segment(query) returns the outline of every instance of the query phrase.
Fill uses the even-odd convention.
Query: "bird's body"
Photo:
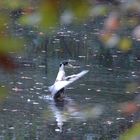
[[[84,70],[77,74],[71,75],[66,77],[65,75],[65,71],[64,69],[65,65],[68,65],[68,62],[64,62],[60,64],[59,70],[55,81],[53,85],[49,87],[49,91],[50,91],[52,96],[54,100],[58,100],[59,101],[63,100],[64,96],[64,88],[78,79],[84,75],[88,72],[88,70]]]

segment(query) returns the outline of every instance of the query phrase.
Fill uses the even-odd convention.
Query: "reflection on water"
[[[96,118],[100,116],[98,115],[101,115],[103,111],[103,108],[102,107],[98,105],[97,107],[97,105],[94,107],[86,109],[86,110],[81,108],[81,107],[77,105],[75,101],[70,98],[66,97],[64,101],[62,102],[54,102],[53,99],[52,100],[50,96],[41,96],[40,99],[42,99],[49,103],[49,109],[51,110],[52,114],[51,118],[55,117],[57,124],[58,129],[54,129],[57,131],[63,132],[63,128],[64,122],[70,121],[68,120],[72,119],[76,119],[78,121],[84,121],[89,118],[93,118],[92,119],[96,117]],[[45,117],[47,117],[48,119],[47,113]]]
[[[90,62],[80,61],[74,63],[79,63],[79,65],[71,69],[65,69],[69,76],[69,74],[77,73],[83,69],[88,69],[91,71],[84,77],[76,82],[66,89],[66,97],[65,101],[61,103],[57,103],[53,102],[48,91],[48,87],[52,84],[55,78],[58,71],[58,65],[60,61],[59,59],[52,59],[52,58],[48,60],[47,68],[45,65],[39,65],[36,67],[30,67],[26,66],[16,72],[15,74],[6,76],[9,78],[4,78],[1,71],[1,79],[3,79],[2,84],[5,85],[10,84],[8,85],[9,91],[9,95],[0,105],[0,139],[3,140],[7,139],[14,140],[18,139],[23,140],[34,140],[32,139],[41,140],[45,140],[49,139],[56,140],[81,140],[104,139],[108,140],[115,139],[126,129],[132,125],[139,118],[138,114],[134,115],[125,116],[121,111],[121,103],[129,101],[135,99],[136,95],[139,91],[139,71],[135,68],[131,70],[127,69],[113,68],[103,67],[102,65],[92,64]],[[130,84],[132,86],[127,86]]]
[[[72,117],[78,117],[79,115],[79,118],[83,117],[79,114],[78,107],[77,109],[76,105],[71,99],[67,98],[62,102],[54,102],[53,99],[48,101],[52,101],[49,104],[49,108],[51,111],[53,115],[51,116],[54,117],[55,117],[57,124],[57,125],[59,129],[54,129],[57,131],[63,132],[62,131],[62,130],[64,122],[68,122],[66,121]],[[49,98],[50,100],[50,97],[46,96],[44,96],[40,98],[42,98],[42,99],[47,101],[47,103]]]

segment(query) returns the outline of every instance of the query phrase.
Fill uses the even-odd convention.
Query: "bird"
[[[64,97],[64,93],[65,87],[66,87],[83,76],[90,71],[88,70],[84,70],[76,74],[70,75],[71,76],[66,76],[65,71],[65,66],[72,66],[68,61],[64,61],[60,63],[59,70],[57,76],[53,85],[49,86],[49,88],[48,88],[51,93],[52,98],[56,101],[63,101]]]

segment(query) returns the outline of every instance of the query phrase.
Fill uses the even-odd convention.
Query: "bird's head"
[[[68,61],[64,61],[60,63],[60,68],[63,64],[64,66],[68,65]]]
[[[72,66],[68,61],[64,61],[60,63],[60,68],[63,64],[63,66],[72,67]]]

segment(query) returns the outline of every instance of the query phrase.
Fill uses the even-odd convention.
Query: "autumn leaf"
[[[17,68],[17,65],[13,60],[8,54],[0,53],[0,66],[6,70],[7,71],[11,71]]]

